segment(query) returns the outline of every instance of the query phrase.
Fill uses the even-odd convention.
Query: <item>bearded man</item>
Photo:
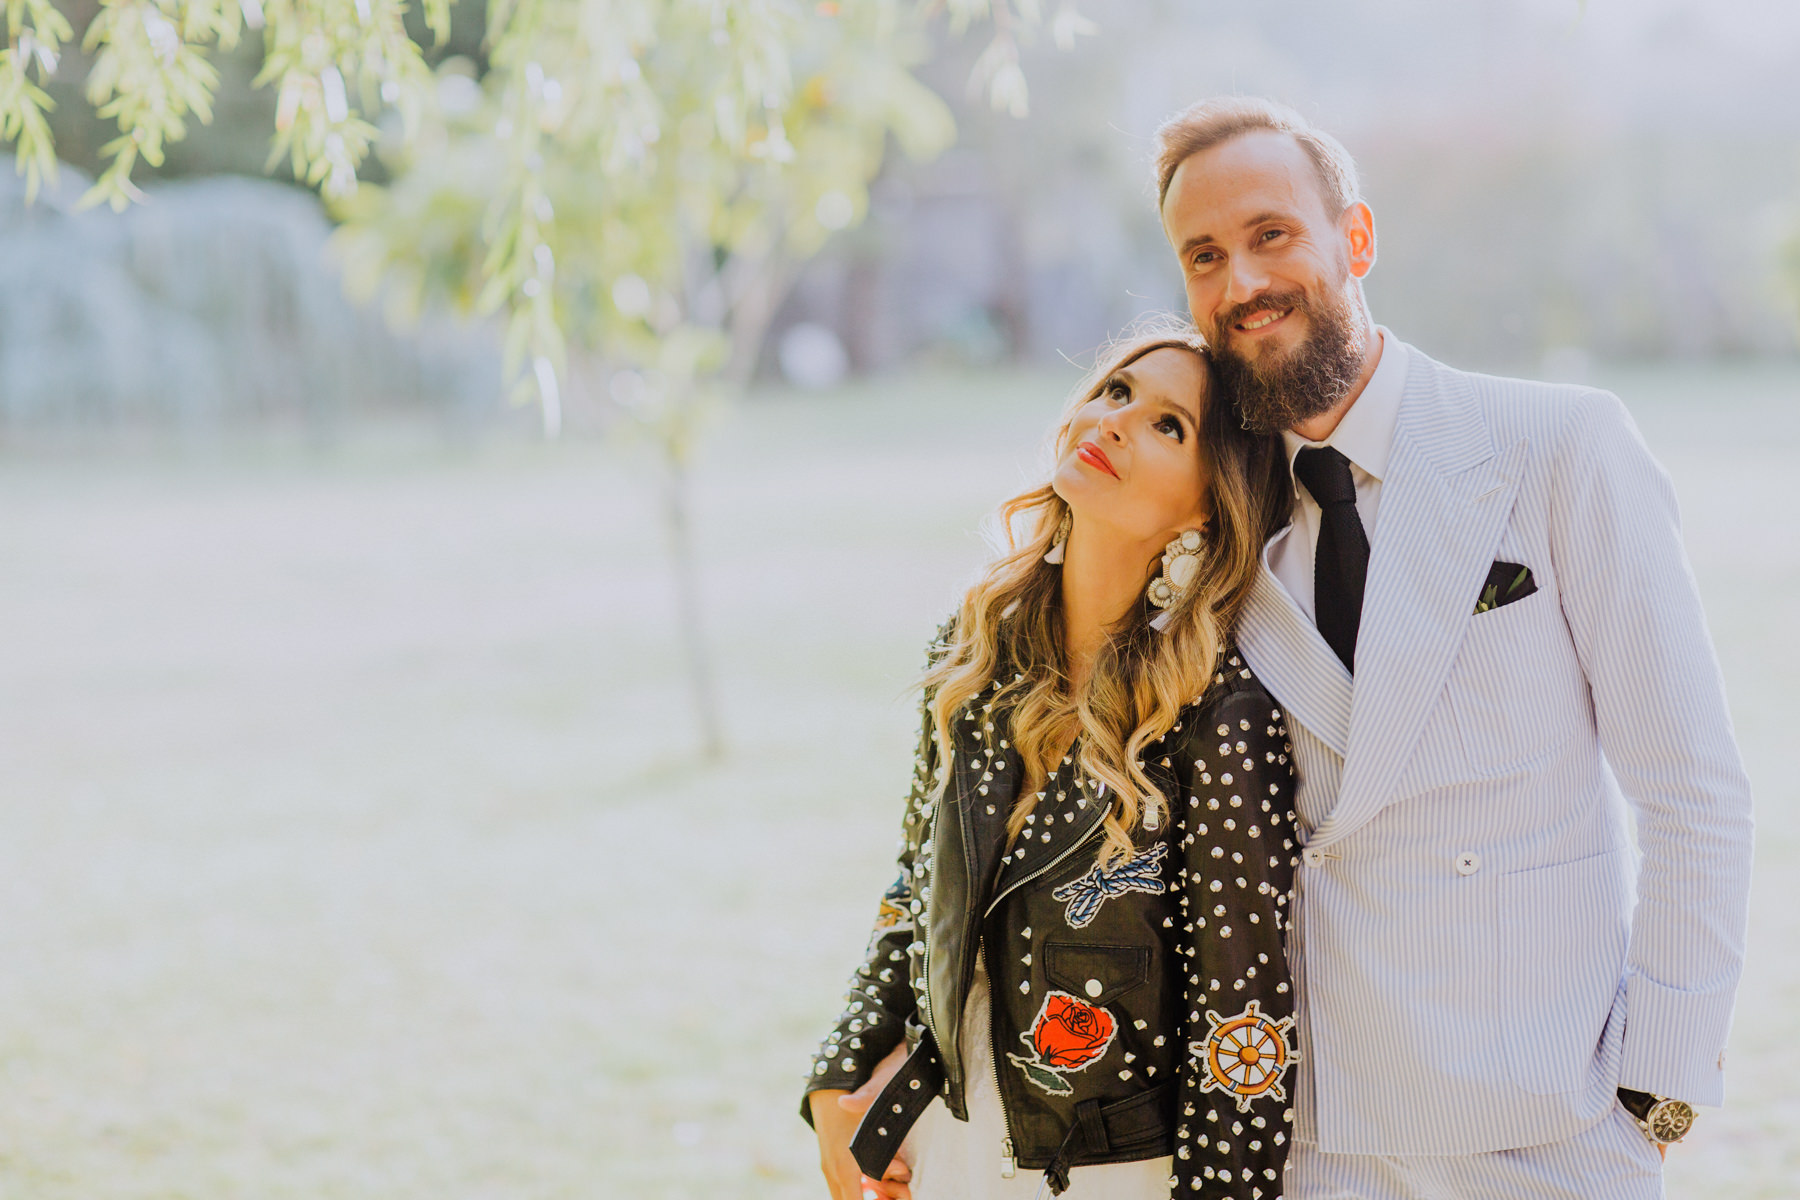
[[[1437,1197],[1638,1200],[1661,1196],[1661,1157],[1702,1106],[1721,1103],[1725,1045],[1741,966],[1751,855],[1751,802],[1669,484],[1617,398],[1602,391],[1469,374],[1436,362],[1373,322],[1360,283],[1376,263],[1375,223],[1344,147],[1287,108],[1237,97],[1194,105],[1157,132],[1158,212],[1183,274],[1189,307],[1246,426],[1284,435],[1295,484],[1292,523],[1270,541],[1238,635],[1243,654],[1289,712],[1304,845],[1288,951],[1300,992],[1296,1142],[1284,1185],[1289,1200]],[[1211,1124],[1190,1119],[1179,1136],[1200,1138]]]

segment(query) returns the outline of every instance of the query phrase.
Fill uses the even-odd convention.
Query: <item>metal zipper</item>
[[[1003,1179],[1016,1177],[1017,1164],[1007,1111],[1001,1086],[999,1067],[1000,1048],[997,1042],[993,1018],[994,1000],[993,975],[989,973],[990,1033],[990,1064],[994,1081],[996,1100],[1002,1116],[1003,1136],[1001,1147],[1000,1174]],[[1092,835],[1104,822],[1104,809],[1098,808],[1096,795],[1096,812],[1101,814],[1099,820],[1092,823],[1061,853],[1041,868],[1014,882],[997,895],[982,915],[984,921],[1005,897],[1024,884],[1038,878],[1054,869],[1090,840]]]
[[[915,916],[915,939],[921,947],[921,961],[919,993],[922,1022],[942,1057],[949,1057],[933,1021],[930,995],[928,937],[931,913],[929,901],[921,898],[921,911]],[[936,860],[942,832],[939,826],[943,813],[942,795],[934,803],[928,826],[932,851],[931,875],[934,880],[938,874]],[[964,842],[964,873],[972,875],[966,838]]]
[[[992,1073],[996,1102],[1002,1118],[1003,1136],[1001,1144],[1000,1177],[1010,1179],[1017,1175],[1017,1163],[1010,1128],[1010,1121],[1003,1094],[998,1064],[1000,1053],[993,1016],[995,1008],[994,976],[989,973],[989,1014],[990,1068]]]
[[[1054,869],[1084,845],[1104,822],[1106,809],[1100,808],[1095,796],[1097,819],[1092,821],[1079,837],[1053,859],[1030,874],[1013,882],[996,895],[983,914],[983,918],[991,914],[1002,900],[1023,885],[1036,879]]]

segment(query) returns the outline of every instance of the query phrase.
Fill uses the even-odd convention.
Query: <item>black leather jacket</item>
[[[926,713],[904,822],[898,878],[883,897],[864,963],[853,976],[845,1010],[815,1058],[807,1090],[858,1088],[903,1037],[913,1053],[862,1124],[853,1147],[868,1173],[879,1176],[913,1121],[935,1094],[965,1121],[966,1058],[957,1041],[978,947],[983,947],[991,984],[992,1052],[1009,1138],[994,1150],[995,1171],[1046,1170],[1059,1193],[1071,1166],[1173,1156],[1175,1197],[1279,1197],[1292,1120],[1293,994],[1283,939],[1295,861],[1292,770],[1284,714],[1231,648],[1213,686],[1146,755],[1146,770],[1171,805],[1154,830],[1139,830],[1135,855],[1098,870],[1106,792],[1065,759],[1015,846],[1006,847],[1005,822],[1021,779],[1021,761],[1006,741],[1006,715],[978,697],[955,725],[948,786],[938,802],[931,795],[940,757]]]

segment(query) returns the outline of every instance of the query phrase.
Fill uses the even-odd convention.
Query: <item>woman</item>
[[[1185,325],[1138,337],[1108,351],[1062,417],[1052,481],[1002,507],[1015,547],[988,567],[932,647],[922,703],[922,731],[896,881],[886,894],[845,1011],[818,1054],[801,1111],[815,1127],[834,1200],[854,1200],[868,1190],[901,1200],[971,1200],[1067,1193],[1071,1200],[1279,1196],[1291,1120],[1292,998],[1283,939],[1294,860],[1292,782],[1282,714],[1233,649],[1228,634],[1253,581],[1262,544],[1288,511],[1287,478],[1276,440],[1247,434],[1214,389],[1204,343]],[[861,1122],[844,1097],[906,1054]]]

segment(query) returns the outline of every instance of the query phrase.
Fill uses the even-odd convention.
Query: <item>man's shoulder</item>
[[[1497,444],[1504,445],[1520,440],[1531,442],[1535,453],[1549,452],[1570,427],[1624,414],[1623,405],[1614,394],[1591,385],[1545,381],[1466,370],[1444,364],[1409,346],[1408,392],[1469,407],[1479,412]]]

